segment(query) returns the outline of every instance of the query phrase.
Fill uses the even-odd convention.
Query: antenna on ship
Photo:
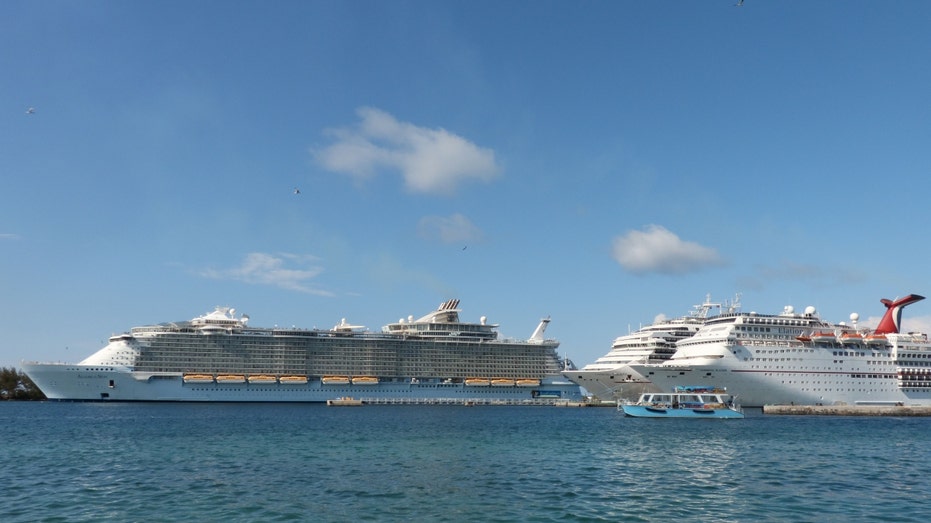
[[[727,313],[734,313],[738,312],[741,307],[740,299],[741,297],[741,293],[735,293],[735,298],[728,304],[726,301],[725,303],[727,306]]]
[[[718,303],[713,303],[711,300],[711,293],[706,294],[704,303],[700,305],[694,305],[691,315],[696,318],[707,318],[709,312],[714,308],[722,309],[722,304]]]

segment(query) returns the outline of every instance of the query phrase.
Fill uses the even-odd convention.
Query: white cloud
[[[11,240],[17,240],[20,238],[19,235],[11,233],[0,233],[0,240],[8,239]]]
[[[457,213],[447,217],[439,216],[427,216],[422,218],[418,224],[418,231],[421,236],[428,239],[440,241],[444,243],[459,243],[479,241],[482,237],[482,231],[472,223],[468,218],[461,214]]]
[[[903,316],[901,324],[901,327],[904,332],[914,332],[931,333],[931,316],[927,315],[923,316],[908,316],[907,311]]]
[[[723,265],[724,261],[714,249],[691,242],[681,240],[678,236],[659,225],[650,225],[643,231],[629,231],[626,235],[617,237],[613,240],[613,257],[623,267],[633,273],[649,273],[682,274],[698,271],[706,267]]]
[[[337,140],[332,145],[313,152],[316,158],[326,169],[347,174],[360,181],[374,177],[380,169],[395,169],[399,170],[408,189],[414,192],[440,194],[452,194],[460,183],[469,180],[489,181],[498,175],[499,170],[492,150],[480,147],[459,136],[442,129],[430,129],[399,121],[386,112],[372,108],[364,107],[356,110],[361,120],[357,127],[333,129],[326,131]]]
[[[313,256],[282,253],[275,255],[263,253],[249,253],[238,267],[226,269],[209,269],[201,271],[201,275],[209,278],[234,280],[251,284],[270,285],[290,290],[325,296],[332,296],[331,292],[309,286],[306,282],[314,278],[323,272],[323,268],[312,264],[319,260]],[[299,268],[287,268],[288,264],[295,264]]]

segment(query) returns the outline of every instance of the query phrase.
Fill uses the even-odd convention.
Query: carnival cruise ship
[[[725,305],[730,313],[739,309],[739,296],[730,304],[712,303],[709,294],[701,305],[695,305],[688,315],[671,319],[660,320],[629,334],[620,336],[615,339],[609,352],[581,369],[562,371],[565,377],[581,386],[593,396],[603,401],[635,401],[642,393],[663,392],[649,381],[631,369],[630,365],[634,363],[647,364],[659,364],[669,359],[676,350],[676,342],[694,335],[713,310],[721,310]]]
[[[378,333],[342,321],[330,330],[250,327],[247,315],[236,315],[235,309],[221,308],[192,320],[131,328],[130,332],[111,337],[106,346],[78,364],[23,362],[24,371],[49,399],[84,401],[155,401],[322,402],[339,397],[352,397],[366,402],[551,404],[563,400],[582,400],[580,388],[559,374],[570,362],[557,354],[558,340],[543,338],[550,318],[543,319],[528,340],[500,339],[495,324],[489,324],[483,316],[477,324],[460,321],[459,300],[449,300],[418,320],[411,317],[387,325]]]
[[[772,405],[931,405],[931,346],[925,333],[901,331],[902,310],[907,306],[925,298],[912,294],[896,300],[881,299],[887,310],[876,329],[858,328],[858,313],[850,314],[851,323],[830,323],[822,320],[812,306],[799,315],[789,306],[779,315],[748,313],[724,314],[707,320],[695,335],[677,343],[678,349],[672,358],[661,364],[634,364],[631,369],[665,391],[684,385],[710,385],[727,388],[746,408]]]

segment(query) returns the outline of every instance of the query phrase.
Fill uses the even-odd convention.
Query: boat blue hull
[[[626,416],[634,417],[657,418],[700,418],[731,419],[743,418],[745,416],[741,412],[728,408],[706,409],[674,408],[665,409],[639,405],[623,405],[621,408]]]

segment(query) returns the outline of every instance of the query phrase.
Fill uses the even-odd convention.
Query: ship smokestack
[[[906,306],[924,299],[924,297],[919,295],[912,294],[894,301],[886,299],[880,301],[888,308],[875,331],[875,334],[900,333],[902,311]]]

